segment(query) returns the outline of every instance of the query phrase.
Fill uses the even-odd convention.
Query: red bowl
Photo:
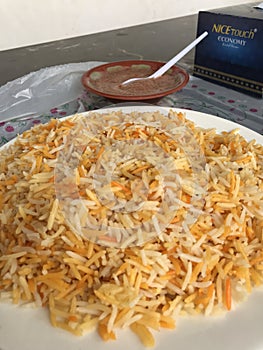
[[[82,81],[83,86],[90,92],[113,100],[132,101],[143,101],[159,99],[182,89],[189,82],[189,74],[183,69],[175,65],[167,72],[162,77],[161,88],[157,89],[152,88],[145,91],[145,83],[140,82],[140,86],[136,83],[132,83],[120,88],[121,81],[122,82],[137,75],[134,74],[141,74],[145,76],[149,76],[165,64],[164,62],[144,60],[129,60],[125,61],[113,62],[101,65],[91,69],[83,74]],[[134,85],[135,90],[132,91],[131,84],[137,84],[137,86]]]

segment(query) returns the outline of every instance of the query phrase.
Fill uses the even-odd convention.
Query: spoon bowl
[[[179,91],[185,87],[189,80],[189,75],[187,71],[176,65],[172,66],[168,72],[159,79],[155,81],[149,80],[146,82],[139,82],[125,86],[121,85],[122,82],[137,75],[142,76],[148,76],[158,70],[165,64],[164,62],[147,60],[126,60],[124,61],[116,61],[100,65],[91,69],[83,74],[82,79],[82,83],[86,90],[93,95],[98,95],[108,99],[115,103],[121,101],[125,101],[129,102],[134,101],[153,103],[166,96]],[[150,89],[148,85],[158,85],[157,88],[152,88]],[[169,84],[166,83],[168,79]]]

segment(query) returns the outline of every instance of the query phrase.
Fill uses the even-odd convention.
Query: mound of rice
[[[37,126],[18,137],[15,143],[0,152],[0,301],[48,307],[52,325],[79,335],[96,328],[103,340],[116,339],[116,331],[121,328],[129,327],[141,340],[145,346],[154,346],[155,341],[151,331],[163,328],[175,328],[175,319],[180,315],[214,314],[231,309],[235,303],[244,301],[254,287],[263,283],[263,147],[254,141],[247,142],[236,130],[219,134],[215,130],[198,128],[182,114],[170,111],[168,118],[178,121],[189,129],[204,155],[207,181],[203,199],[196,202],[198,206],[196,220],[185,226],[185,219],[190,209],[193,195],[189,187],[183,185],[176,189],[177,203],[175,214],[161,233],[140,241],[140,237],[123,244],[122,237],[97,230],[86,232],[78,232],[75,210],[67,218],[62,206],[68,196],[73,201],[79,198],[85,205],[85,219],[92,223],[99,220],[113,227],[118,219],[126,229],[148,220],[159,210],[163,201],[162,183],[153,166],[147,161],[132,161],[128,164],[118,164],[119,171],[117,178],[109,184],[120,204],[133,199],[138,202],[142,199],[134,188],[138,181],[144,184],[147,189],[144,200],[145,207],[135,214],[115,213],[109,202],[103,204],[89,185],[91,173],[111,138],[127,141],[133,138],[150,139],[173,158],[181,177],[190,177],[193,171],[185,154],[174,141],[148,127],[135,126],[142,113],[134,112],[129,115],[130,124],[122,130],[114,125],[92,142],[91,147],[82,149],[74,174],[69,183],[63,178],[56,178],[55,170],[60,152],[65,146],[67,137],[82,117],[78,116],[62,121],[52,120],[48,124]],[[111,120],[122,115],[121,111],[99,117]],[[154,115],[155,121],[164,117],[157,111]],[[65,194],[65,199],[58,195],[58,191]]]

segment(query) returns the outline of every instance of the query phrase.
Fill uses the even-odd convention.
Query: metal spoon
[[[141,80],[145,80],[154,78],[154,79],[159,77],[165,73],[167,71],[177,62],[184,56],[201,41],[209,34],[206,30],[203,34],[202,34],[186,47],[163,66],[154,73],[148,77],[134,78],[129,79],[121,83],[123,84],[120,85],[125,85],[135,81]]]

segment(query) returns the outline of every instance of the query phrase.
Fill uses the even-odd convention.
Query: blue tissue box
[[[242,92],[257,97],[263,98],[263,10],[254,8],[258,3],[251,3],[243,5],[234,6],[208,11],[199,11],[198,20],[197,36],[207,30],[209,34],[196,48],[194,67],[194,75],[204,79]]]

